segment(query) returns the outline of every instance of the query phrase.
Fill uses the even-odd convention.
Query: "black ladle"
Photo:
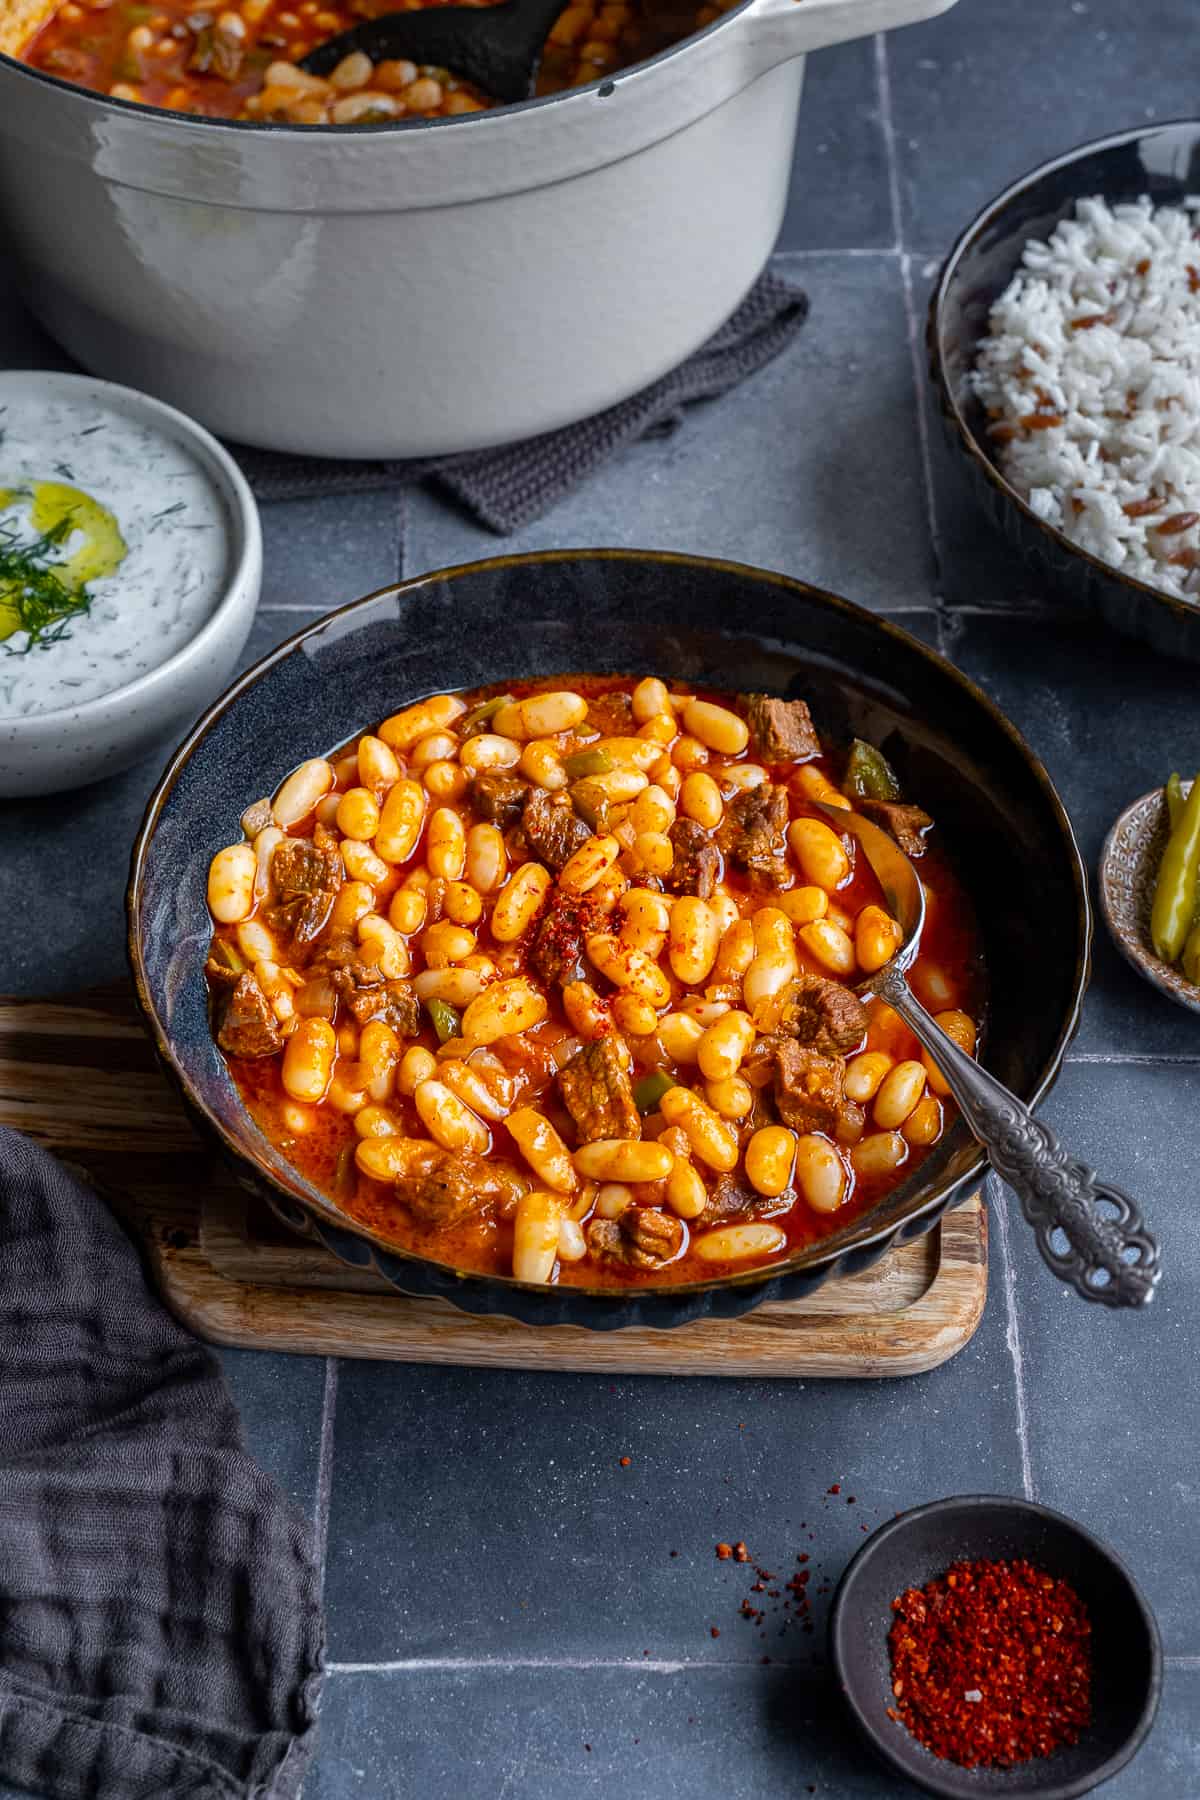
[[[327,76],[350,52],[363,51],[374,63],[395,58],[446,69],[501,102],[516,103],[532,96],[547,36],[570,0],[503,0],[502,4],[480,6],[446,5],[385,14],[362,22],[314,49],[298,65],[312,75]]]

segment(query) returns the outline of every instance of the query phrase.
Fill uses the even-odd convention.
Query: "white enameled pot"
[[[731,313],[766,263],[784,215],[806,51],[942,13],[954,0],[749,0],[744,7],[654,60],[581,90],[483,115],[330,129],[196,119],[128,104],[79,89],[0,54],[0,220],[26,299],[42,323],[91,372],[147,389],[229,438],[275,449],[343,457],[409,457],[516,441],[592,414],[637,391],[686,357]]]

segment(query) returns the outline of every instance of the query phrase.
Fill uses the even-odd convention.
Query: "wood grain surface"
[[[968,1342],[982,1316],[987,1286],[987,1217],[977,1195],[917,1242],[896,1247],[870,1271],[827,1285],[803,1300],[763,1306],[738,1321],[705,1321],[671,1331],[592,1332],[579,1327],[531,1328],[507,1319],[471,1317],[445,1301],[404,1297],[368,1271],[343,1265],[321,1247],[288,1234],[264,1205],[246,1195],[198,1139],[155,1059],[130,993],[124,989],[49,1001],[0,999],[0,1123],[20,1129],[87,1173],[101,1188],[144,1248],[155,1281],[171,1309],[198,1334],[217,1343],[283,1351],[417,1362],[570,1370],[779,1377],[900,1375],[922,1372],[949,1358]]]

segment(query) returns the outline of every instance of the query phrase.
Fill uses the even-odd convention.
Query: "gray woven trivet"
[[[649,435],[674,429],[687,405],[721,395],[770,362],[793,341],[808,315],[805,291],[775,274],[763,275],[733,315],[694,356],[642,392],[591,418],[515,445],[451,457],[417,461],[359,462],[300,457],[236,446],[234,451],[257,497],[264,501],[342,494],[394,488],[431,478],[449,490],[481,524],[504,536],[546,513],[617,451]]]

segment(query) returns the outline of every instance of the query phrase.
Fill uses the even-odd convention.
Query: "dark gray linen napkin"
[[[550,510],[618,451],[647,436],[676,429],[686,406],[721,395],[773,360],[793,341],[807,317],[809,300],[802,289],[776,274],[764,274],[726,323],[687,361],[642,392],[591,418],[515,445],[439,459],[386,462],[351,462],[285,455],[236,446],[232,448],[258,498],[265,501],[387,489],[429,479],[447,489],[480,523],[499,535],[508,535]]]
[[[314,1741],[323,1639],[318,1577],[307,1527],[244,1449],[238,1415],[216,1358],[168,1316],[146,1285],[136,1249],[101,1200],[55,1160],[14,1131],[0,1129],[0,1781],[61,1800],[295,1800]]]

